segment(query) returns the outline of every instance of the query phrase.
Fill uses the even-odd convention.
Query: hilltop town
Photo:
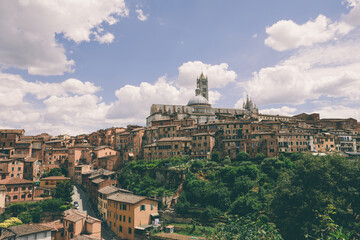
[[[197,181],[204,180],[204,185],[215,180],[210,171],[225,171],[230,166],[235,166],[238,172],[242,165],[246,170],[250,165],[239,164],[253,161],[258,165],[253,177],[249,172],[241,173],[237,172],[232,180],[222,179],[228,172],[215,176],[225,183],[232,184],[241,176],[248,176],[245,180],[253,182],[247,191],[228,198],[237,203],[239,197],[253,192],[257,194],[262,188],[260,182],[260,172],[271,174],[262,167],[267,164],[276,169],[292,169],[290,161],[294,161],[303,155],[318,156],[335,156],[346,159],[358,158],[360,150],[360,124],[353,118],[341,118],[331,119],[323,118],[317,113],[304,113],[292,116],[261,114],[257,107],[249,97],[245,101],[242,109],[212,107],[209,101],[208,78],[203,73],[196,80],[197,88],[193,97],[184,105],[153,104],[146,119],[146,126],[130,125],[126,127],[115,127],[99,130],[93,133],[74,136],[65,135],[51,136],[47,133],[31,136],[27,135],[24,129],[0,129],[0,210],[8,216],[15,217],[13,204],[33,203],[54,200],[59,186],[65,188],[69,182],[76,184],[72,199],[60,203],[63,210],[54,217],[25,220],[24,216],[18,218],[23,219],[22,224],[8,227],[8,232],[4,230],[2,239],[9,239],[14,236],[27,236],[39,234],[56,239],[97,239],[113,237],[124,239],[146,239],[151,231],[177,231],[170,218],[185,218],[191,214],[186,203],[194,203],[199,200],[184,199],[183,191],[190,193],[190,180],[197,177]],[[208,223],[217,217],[203,215],[205,211],[222,216],[222,212],[233,213],[242,216],[247,215],[240,209],[250,209],[249,205],[238,206],[236,211],[232,204],[205,205],[201,202],[197,202],[197,210],[202,209],[200,222]],[[274,183],[278,176],[271,181],[264,177],[261,181]],[[209,197],[215,203],[221,196]],[[159,234],[158,239],[171,239],[170,235],[162,237]],[[156,164],[157,169],[151,168],[148,164]],[[138,180],[131,179],[137,174]],[[145,183],[146,178],[154,179]],[[221,189],[220,185],[214,188]]]

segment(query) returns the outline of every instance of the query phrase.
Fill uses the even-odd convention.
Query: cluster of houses
[[[276,157],[283,153],[310,152],[316,154],[326,154],[336,152],[353,156],[360,152],[360,124],[354,119],[321,119],[318,113],[287,116],[261,114],[249,97],[241,109],[212,108],[208,101],[207,77],[202,74],[197,80],[196,95],[190,99],[187,105],[152,105],[145,126],[130,125],[125,128],[115,127],[73,137],[68,135],[53,137],[45,133],[34,136],[26,136],[24,129],[0,129],[0,209],[4,209],[9,203],[41,200],[60,181],[73,181],[87,191],[91,201],[97,208],[101,219],[106,222],[112,231],[122,239],[134,239],[137,234],[143,234],[147,229],[159,227],[158,202],[153,199],[136,195],[118,186],[116,174],[127,162],[142,159],[160,159],[176,157],[188,157],[194,159],[209,159],[214,151],[218,152],[222,158],[228,156],[234,160],[240,152],[247,152],[252,158],[261,153],[268,157]],[[101,237],[101,220],[89,216],[76,209],[67,210],[62,219],[36,227],[25,225],[16,226],[9,234],[9,240],[16,233],[38,230],[44,237],[49,236],[55,239],[95,239]],[[42,178],[43,173],[48,172],[55,168],[62,168],[68,172],[67,176],[62,176]]]

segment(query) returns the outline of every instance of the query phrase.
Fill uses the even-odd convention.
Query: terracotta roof
[[[41,180],[70,180],[70,178],[63,176],[51,176],[49,177],[39,179]]]
[[[24,225],[20,225],[9,227],[9,229],[13,231],[19,236],[24,236],[32,234],[37,233],[48,231],[51,231],[51,227],[45,226],[38,224],[22,224]],[[6,237],[11,237],[15,234],[9,231],[3,231],[3,235],[2,233],[1,238],[2,239]]]
[[[99,146],[94,148],[94,152],[95,151],[103,149],[108,148],[113,150],[113,147],[105,145],[101,146]]]
[[[118,188],[114,186],[109,185],[109,186],[104,187],[98,190],[99,193],[106,194],[110,194],[118,192],[128,193],[132,193],[131,191],[124,189]]]
[[[39,223],[39,225],[40,225],[48,227],[50,227],[52,231],[58,231],[63,228],[64,228],[63,224],[60,220],[56,220],[51,222]]]
[[[96,184],[97,184],[105,181],[105,179],[99,178],[91,181]]]
[[[97,170],[96,170],[92,173],[94,174],[90,176],[89,179],[92,179],[96,177],[104,175],[105,176],[111,175],[116,173],[114,171],[110,171],[105,169],[99,169]]]
[[[5,133],[22,133],[26,131],[23,129],[0,129],[0,132]]]
[[[105,194],[109,194],[114,193],[120,190],[118,189],[120,188],[118,188],[114,186],[108,186],[104,187],[98,190],[99,193]]]
[[[6,179],[0,180],[0,184],[4,185],[19,184],[31,184],[35,182],[19,178],[8,178]]]
[[[132,204],[135,204],[141,201],[146,199],[147,197],[137,195],[128,193],[124,193],[118,192],[108,197],[108,201],[109,199],[111,200],[121,202]]]
[[[26,161],[24,162],[34,162],[38,160],[35,158],[30,157],[26,157],[24,160]]]
[[[64,220],[67,220],[72,222],[76,222],[81,220],[85,218],[87,218],[88,221],[95,222],[101,222],[101,220],[95,218],[88,215],[84,212],[78,211],[80,210],[73,209],[69,209],[64,212],[65,216],[64,215]]]

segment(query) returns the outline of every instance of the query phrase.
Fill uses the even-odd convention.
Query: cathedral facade
[[[202,72],[200,76],[197,80],[197,87],[195,91],[195,95],[188,101],[187,105],[175,105],[153,104],[150,109],[150,114],[146,120],[146,126],[152,126],[152,121],[165,120],[175,120],[194,119],[197,124],[213,122],[225,118],[241,118],[250,117],[258,113],[257,107],[252,103],[251,99],[248,98],[242,109],[224,108],[213,108],[209,102],[208,85],[208,79]]]

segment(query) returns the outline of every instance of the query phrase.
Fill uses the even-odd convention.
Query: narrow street
[[[92,206],[91,205],[89,197],[87,192],[82,189],[81,187],[74,185],[74,189],[73,202],[77,201],[79,205],[79,210],[81,211],[85,211],[91,216],[100,219],[99,216],[96,216],[95,212]],[[101,226],[102,238],[106,240],[115,240],[119,239],[106,225],[104,221]]]

